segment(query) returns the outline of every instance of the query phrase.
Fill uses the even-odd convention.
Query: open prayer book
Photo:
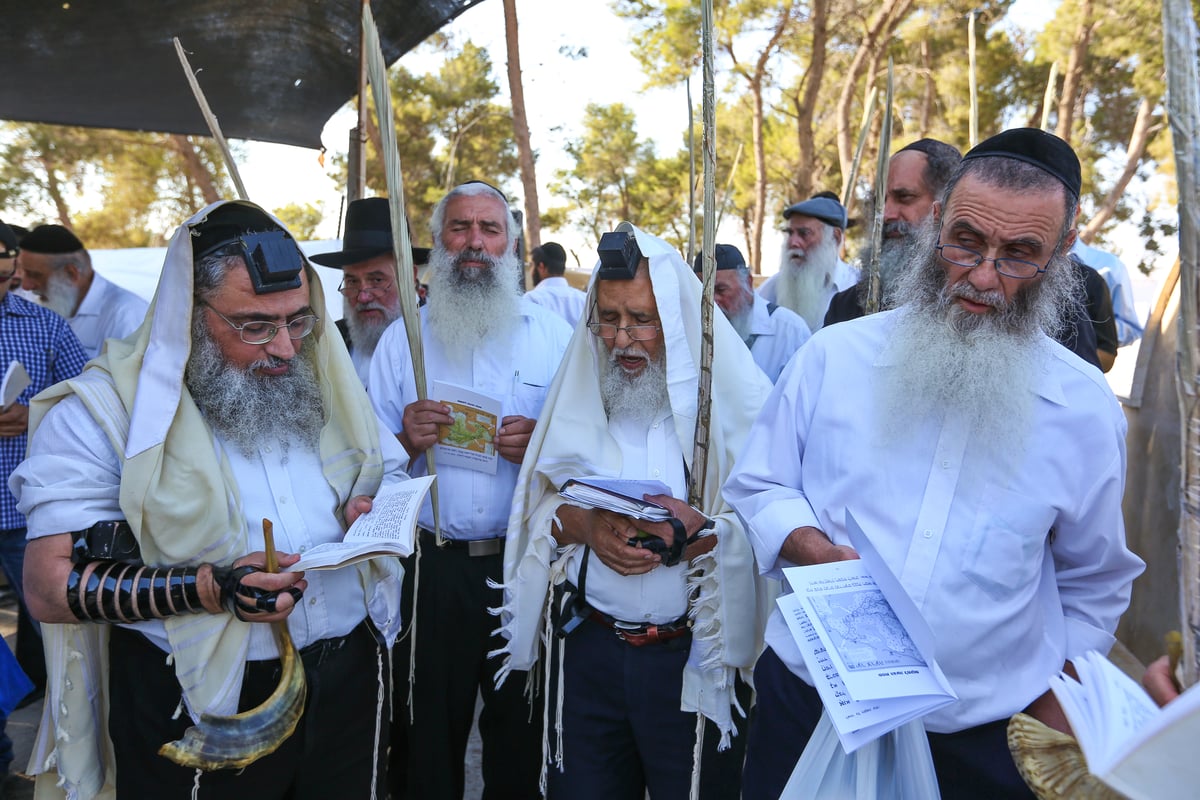
[[[347,531],[342,541],[324,543],[304,551],[300,561],[284,570],[288,572],[334,569],[354,564],[364,560],[385,556],[400,557],[412,555],[418,515],[425,497],[437,475],[430,475],[405,481],[382,488],[373,500],[372,510],[356,519]]]
[[[671,517],[670,511],[661,505],[643,499],[643,495],[664,495],[673,496],[669,486],[659,481],[645,481],[605,478],[597,476],[591,476],[567,480],[560,490],[559,495],[588,508],[607,510],[633,518],[651,521],[665,521]]]
[[[8,365],[0,385],[0,410],[5,410],[14,403],[21,394],[31,383],[30,377],[21,362],[14,360]]]
[[[777,601],[846,754],[905,724],[958,699],[934,658],[934,635],[911,599],[858,526],[849,511],[846,516],[851,542],[861,559],[784,569],[785,580],[792,590]]]
[[[1093,651],[1073,661],[1079,681],[1064,673],[1051,679],[1050,686],[1063,709],[1086,760],[1090,772],[1111,787],[1135,800],[1169,800],[1173,798],[1195,798],[1200,790],[1200,760],[1196,755],[1196,744],[1200,739],[1200,691],[1194,686],[1160,710],[1141,686],[1097,652]]]

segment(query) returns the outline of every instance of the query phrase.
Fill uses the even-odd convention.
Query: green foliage
[[[418,76],[398,64],[390,69],[389,78],[394,120],[405,185],[405,200],[416,240],[424,241],[426,224],[437,201],[454,185],[477,178],[499,186],[516,174],[518,166],[509,105],[498,101],[500,90],[492,75],[492,64],[486,50],[468,41],[447,57],[437,72]],[[386,180],[373,136],[367,147],[367,186],[371,194],[386,195]],[[335,177],[341,185],[346,183],[346,157],[334,158]],[[450,48],[443,38],[444,50]]]
[[[298,241],[306,241],[314,239],[316,229],[322,221],[324,214],[323,203],[291,203],[281,208],[275,209],[272,213],[279,218]]]

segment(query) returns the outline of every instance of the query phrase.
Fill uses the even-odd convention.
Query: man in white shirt
[[[833,326],[815,335],[783,374],[756,423],[724,494],[747,524],[761,570],[778,577],[783,567],[857,558],[846,533],[846,515],[852,513],[927,620],[936,637],[935,656],[960,700],[924,717],[942,798],[1030,798],[1005,745],[1007,719],[1022,710],[1061,730],[1066,724],[1047,682],[1087,650],[1107,651],[1142,562],[1125,547],[1121,510],[1125,465],[1125,416],[1099,373],[1045,335],[1068,313],[1078,288],[1067,260],[1080,181],[1079,161],[1065,142],[1037,129],[1015,129],[990,138],[965,155],[900,287],[899,308]],[[758,701],[748,744],[744,796],[749,800],[779,796],[823,709],[795,642],[777,610],[767,627],[767,648],[754,670]]]
[[[524,693],[525,676],[497,689],[493,679],[500,662],[487,656],[501,644],[489,609],[501,604],[497,585],[502,579],[504,541],[519,465],[571,332],[558,316],[528,301],[519,291],[520,264],[513,252],[517,229],[502,193],[477,180],[454,188],[434,209],[431,224],[433,240],[429,302],[421,309],[421,331],[428,399],[419,401],[404,321],[392,325],[380,339],[370,368],[369,392],[377,412],[408,452],[414,476],[428,471],[427,452],[454,421],[443,391],[469,390],[498,402],[502,411],[488,442],[480,448],[479,469],[445,463],[436,458],[440,537],[436,533],[432,505],[427,501],[419,516],[419,554],[405,592],[417,584],[412,632],[401,650],[412,652],[411,690],[408,669],[398,669],[397,696],[410,701],[397,703],[402,727],[393,738],[392,794],[422,800],[457,800],[463,793],[465,750],[479,692],[485,704],[480,719],[485,791],[498,797],[536,797],[541,739],[541,697],[531,703]]]
[[[769,302],[753,291],[749,270],[741,253],[734,245],[716,244],[715,249],[716,271],[714,275],[714,300],[750,351],[755,362],[773,383],[789,359],[812,335],[803,319],[788,309]],[[697,255],[693,267],[699,277],[702,270],[702,256]]]
[[[589,297],[588,333],[573,339],[523,465],[509,527],[502,629],[508,639],[506,670],[524,670],[544,655],[553,732],[548,760],[548,797],[617,800],[688,797],[699,712],[707,718],[702,797],[736,797],[745,725],[731,711],[735,681],[760,650],[759,585],[743,529],[718,492],[769,384],[720,315],[715,315],[710,442],[705,465],[693,465],[699,357],[701,291],[682,258],[665,242],[624,223],[601,240],[601,260]],[[557,490],[566,480],[590,475],[663,483],[670,492],[650,498],[670,510],[679,527],[578,507],[559,498]],[[539,653],[538,641],[548,603],[561,641],[555,653]],[[705,491],[697,508],[688,505],[688,479],[698,468],[705,471]],[[717,744],[732,742],[734,748],[718,754]]]
[[[348,203],[342,250],[314,255],[310,259],[317,264],[342,269],[345,275],[338,288],[343,298],[344,317],[336,325],[349,351],[357,373],[365,386],[368,380],[370,361],[379,339],[386,328],[401,315],[397,268],[394,256],[388,198],[364,198]],[[429,249],[412,247],[412,255],[415,285],[417,265],[427,263]]]
[[[530,258],[533,264],[533,278],[535,285],[527,294],[530,300],[560,315],[573,329],[584,312],[585,293],[571,286],[565,278],[566,254],[562,246],[554,242],[547,242],[531,251]]]
[[[39,225],[23,238],[17,264],[22,288],[34,293],[42,303],[66,319],[90,358],[98,355],[106,339],[127,337],[140,325],[147,311],[147,303],[135,294],[108,281],[93,270],[90,256],[83,244],[70,230],[60,225]]]
[[[817,331],[822,326],[825,313],[834,294],[854,285],[858,275],[840,260],[839,254],[847,222],[846,210],[838,200],[825,196],[816,196],[789,206],[783,213],[784,222],[780,269],[760,287],[759,293],[769,301],[790,309],[803,318],[811,331]]]
[[[309,547],[343,538],[345,527],[366,511],[380,486],[405,479],[401,448],[379,427],[343,348],[332,346],[314,311],[325,307],[320,285],[282,224],[249,202],[211,204],[179,228],[168,249],[154,312],[134,337],[114,342],[79,378],[56,385],[33,402],[30,455],[8,482],[28,520],[27,597],[47,642],[49,731],[44,731],[33,763],[59,772],[67,793],[88,798],[115,786],[117,797],[365,796],[385,791],[379,726],[386,711],[386,654],[399,629],[401,572],[395,559],[376,559],[350,568],[310,574],[266,572],[264,520],[273,522],[279,565],[286,569]],[[282,740],[247,742],[261,754],[248,767],[199,772],[157,754],[203,714],[227,716],[263,703],[280,682],[280,651],[270,622],[286,622],[308,685],[308,700],[294,733]]]

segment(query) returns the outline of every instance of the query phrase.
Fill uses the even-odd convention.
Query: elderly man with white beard
[[[776,380],[789,359],[812,335],[803,319],[788,309],[770,302],[754,292],[749,270],[741,253],[733,244],[716,244],[715,251],[714,300],[739,336],[749,349],[754,360],[772,382]],[[700,276],[702,269],[702,255],[697,255],[694,262],[694,271]]]
[[[384,330],[400,316],[400,298],[392,238],[390,212],[387,198],[364,198],[349,202],[346,212],[346,222],[342,242],[342,250],[314,255],[311,260],[317,264],[342,269],[344,276],[338,288],[343,300],[344,317],[336,324],[349,351],[357,373],[366,386],[371,358]],[[426,262],[429,250],[413,246],[412,251],[415,285],[417,264]]]
[[[307,548],[340,539],[382,486],[405,480],[403,451],[378,423],[343,348],[319,324],[325,296],[294,241],[277,220],[248,202],[213,203],[181,226],[170,243],[153,307],[135,336],[115,341],[75,379],[59,383],[32,401],[29,456],[8,482],[29,522],[25,590],[32,612],[42,621],[48,659],[47,718],[33,760],[72,797],[166,798],[375,796],[384,791],[379,725],[386,710],[386,652],[399,631],[400,565],[393,559],[376,559],[332,572],[268,574],[263,519],[272,521],[279,566],[288,568]],[[248,766],[202,772],[159,756],[159,747],[180,737],[202,714],[226,716],[260,705],[279,685],[283,661],[272,624],[286,621],[310,690],[296,731]]]
[[[923,614],[935,635],[935,656],[960,699],[923,718],[943,798],[1031,798],[1008,753],[1005,728],[1010,715],[1022,710],[1061,730],[1067,724],[1047,681],[1088,650],[1107,651],[1143,563],[1126,548],[1121,507],[1125,468],[1125,416],[1098,371],[1049,339],[1078,290],[1067,260],[1080,182],[1079,162],[1067,143],[1037,129],[1015,129],[990,138],[967,154],[935,210],[937,223],[917,246],[919,259],[901,281],[897,309],[829,327],[816,334],[786,369],[755,425],[724,494],[747,524],[761,570],[777,576],[783,567],[854,559],[845,519],[852,514]],[[744,781],[747,800],[778,797],[823,711],[820,699],[779,610],[767,624],[767,649],[756,666],[757,712],[751,727]]]
[[[718,314],[713,318],[712,399],[706,463],[693,463],[699,381],[701,288],[676,250],[662,240],[624,223],[601,240],[602,257],[589,290],[587,328],[576,335],[553,385],[521,473],[510,521],[501,627],[508,640],[506,670],[528,670],[540,659],[545,666],[549,710],[547,796],[553,800],[633,800],[688,797],[694,766],[702,777],[700,798],[737,798],[745,725],[734,717],[734,690],[761,650],[763,590],[742,525],[719,492],[770,384],[748,358],[733,330]],[[594,475],[664,484],[669,493],[649,498],[669,509],[681,528],[574,505],[557,491],[566,480]],[[687,503],[689,476],[704,469],[706,488],[696,508]],[[551,650],[539,645],[549,617],[559,633]],[[707,719],[705,747],[696,747],[697,711]],[[744,711],[750,699],[737,692]]]
[[[407,756],[406,788],[393,779],[393,795],[423,800],[458,800],[463,794],[465,751],[478,693],[485,704],[480,719],[486,797],[525,798],[537,796],[542,730],[541,698],[526,699],[524,674],[497,689],[493,681],[500,661],[487,655],[502,644],[488,609],[500,606],[504,544],[518,470],[547,392],[572,332],[558,315],[531,302],[520,293],[521,266],[513,247],[518,232],[502,193],[477,180],[454,188],[433,210],[430,297],[420,316],[429,400],[418,400],[404,323],[400,320],[383,333],[370,366],[369,391],[376,409],[410,455],[413,475],[427,472],[426,451],[438,441],[440,428],[452,425],[451,409],[437,398],[435,381],[462,387],[498,400],[502,411],[494,441],[493,473],[437,462],[441,539],[436,535],[432,508],[428,500],[419,516],[419,555],[406,583],[406,596],[416,587],[413,617],[411,694],[406,669],[400,668],[400,698],[410,697],[411,708],[397,703],[397,716],[412,723],[393,740],[392,765],[398,777]]]
[[[41,303],[66,319],[90,359],[98,355],[106,339],[124,338],[134,332],[144,319],[148,304],[135,294],[110,282],[94,271],[90,255],[80,240],[68,229],[60,225],[50,224],[37,226],[23,238],[17,262],[17,272],[23,289],[32,292]]]
[[[831,299],[835,293],[854,285],[858,275],[848,269],[840,259],[839,254],[847,222],[845,208],[837,200],[823,196],[816,196],[786,208],[783,213],[785,223],[779,272],[766,281],[758,291],[767,300],[789,309],[801,317],[812,332],[820,328]]]

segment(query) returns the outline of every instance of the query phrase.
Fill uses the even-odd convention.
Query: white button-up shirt
[[[612,570],[593,554],[589,554],[585,590],[586,600],[590,606],[619,620],[636,623],[666,624],[678,620],[687,611],[686,561],[671,567],[660,566],[644,574],[623,576]],[[620,447],[622,462],[619,478],[635,480],[659,480],[668,485],[676,498],[686,498],[687,494],[683,455],[670,408],[663,408],[651,423],[641,423],[626,419],[609,421],[609,432]],[[569,580],[577,587],[584,549],[577,548],[571,554],[566,573]]]
[[[450,358],[430,328],[425,307],[421,309],[422,333],[429,396],[433,398],[434,380],[456,384],[502,399],[501,417],[515,415],[537,419],[549,388],[572,332],[558,316],[522,298],[519,323],[504,338],[491,338],[473,351],[469,359]],[[499,457],[495,475],[455,466],[437,464],[441,534],[452,539],[483,539],[504,536],[520,466]],[[407,335],[402,318],[391,325],[383,334],[372,357],[368,384],[371,400],[386,429],[398,434],[403,428],[403,409],[417,398]],[[427,498],[418,519],[421,527],[434,529],[431,501]],[[415,478],[428,472],[424,454],[412,461],[409,471]]]
[[[541,280],[536,286],[526,293],[526,297],[533,302],[558,314],[574,329],[583,313],[586,299],[586,293],[571,286],[565,278],[560,276],[551,276]]]
[[[772,314],[768,309],[768,302],[760,295],[754,293],[750,332],[752,338],[749,350],[755,362],[774,383],[788,361],[811,336],[810,328],[801,317],[785,307],[777,306]]]
[[[119,504],[121,465],[108,439],[77,396],[69,396],[54,406],[36,431],[27,460],[14,473],[12,486],[19,495],[19,506],[28,517],[28,539],[85,529],[100,521],[125,519]],[[324,476],[318,453],[293,443],[285,450],[275,441],[264,441],[250,457],[214,436],[214,446],[223,448],[239,491],[246,522],[245,553],[264,550],[261,520],[271,519],[277,551],[300,554],[316,544],[341,540],[345,533],[332,511],[338,500]],[[321,639],[345,635],[367,616],[367,600],[356,569],[307,571],[304,597],[288,619],[289,630],[297,649]],[[384,486],[406,479],[402,469],[406,453],[381,425],[381,447],[384,458]],[[277,659],[278,652],[270,625],[252,625],[247,660]],[[143,633],[162,648],[169,651],[163,622],[152,620],[126,626]],[[399,627],[399,620],[378,619],[380,628]]]
[[[752,430],[723,494],[745,520],[761,570],[777,578],[788,564],[779,554],[790,531],[808,525],[822,530],[837,544],[849,545],[844,519],[850,510],[923,613],[936,637],[936,657],[961,700],[924,718],[929,731],[950,732],[1010,716],[1041,695],[1064,662],[1094,648],[1106,653],[1143,562],[1126,549],[1121,506],[1125,469],[1125,418],[1100,374],[1043,336],[1030,426],[1020,451],[998,460],[978,451],[970,419],[888,419],[873,401],[888,370],[904,367],[886,363],[884,353],[897,310],[836,325],[814,336],[785,369]],[[769,621],[766,641],[795,674],[812,683],[778,609]]]
[[[135,331],[142,324],[149,305],[135,294],[108,281],[94,271],[92,282],[75,315],[68,320],[69,325],[80,341],[89,358],[93,358],[99,354],[105,340],[109,338],[124,338]]]

